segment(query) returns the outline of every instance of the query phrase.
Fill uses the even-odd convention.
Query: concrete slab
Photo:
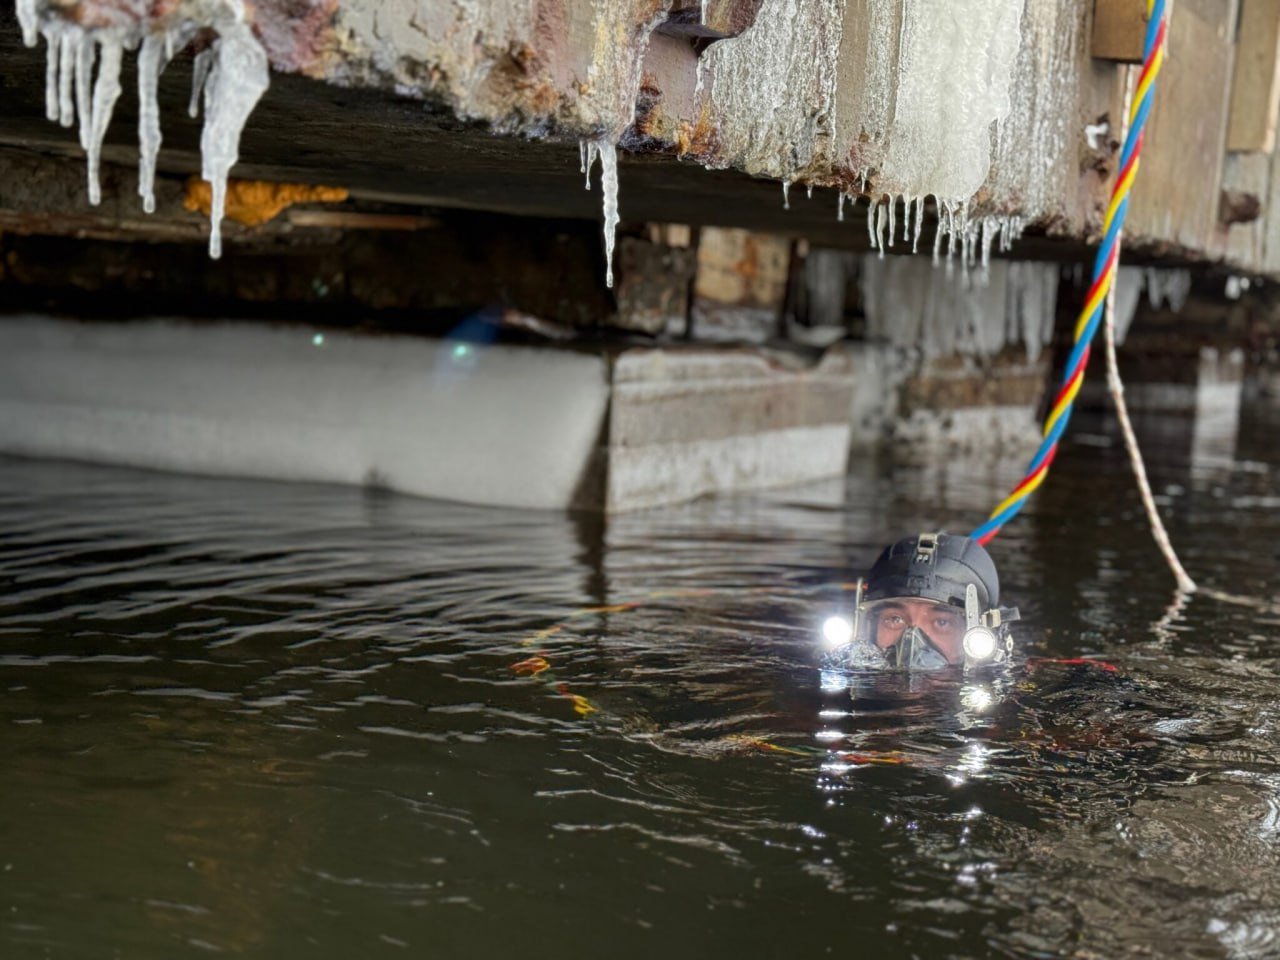
[[[619,356],[614,368],[608,454],[607,510],[613,512],[685,500],[716,493],[778,486],[844,474],[848,460],[853,371],[848,359],[835,352],[811,369],[789,368],[761,351],[700,349],[682,350],[630,350]]]

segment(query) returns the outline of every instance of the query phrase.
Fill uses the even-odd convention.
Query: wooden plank
[[[1145,0],[1095,0],[1091,53],[1094,58],[1133,63],[1141,62],[1147,21]]]
[[[1271,154],[1275,146],[1277,113],[1280,108],[1280,0],[1242,0],[1228,124],[1227,149],[1233,151],[1260,151]]]
[[[1226,118],[1234,45],[1236,0],[1176,0],[1169,24],[1167,68],[1162,71],[1146,130],[1141,173],[1133,190],[1125,241],[1160,244],[1165,251],[1178,248],[1201,251],[1220,245],[1219,204],[1225,149]],[[1136,82],[1137,70],[1130,67],[1131,79]]]

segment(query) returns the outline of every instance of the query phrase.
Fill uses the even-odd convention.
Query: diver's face
[[[908,628],[917,627],[926,634],[936,649],[953,665],[963,662],[963,648],[964,618],[961,612],[949,606],[925,600],[901,600],[887,603],[878,609],[875,638],[876,646],[884,651],[896,645]]]

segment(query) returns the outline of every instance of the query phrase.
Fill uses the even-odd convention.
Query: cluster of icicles
[[[69,128],[79,116],[79,141],[87,153],[89,201],[96,206],[101,200],[99,177],[102,146],[121,87],[120,78],[124,50],[136,49],[139,107],[139,192],[145,212],[154,212],[154,179],[161,138],[157,93],[158,78],[172,58],[206,28],[217,36],[211,44],[196,54],[189,112],[194,119],[203,98],[204,120],[201,137],[202,177],[213,186],[209,254],[216,259],[222,254],[220,226],[224,210],[228,172],[237,161],[240,134],[252,110],[269,84],[267,57],[245,20],[242,0],[215,0],[207,5],[208,15],[202,20],[184,19],[159,32],[145,32],[142,27],[85,29],[37,6],[39,0],[17,0],[17,11],[25,45],[33,48],[41,34],[47,43],[46,110],[49,119]]]
[[[999,252],[1009,252],[1015,239],[1021,236],[1023,223],[1019,217],[971,216],[967,201],[951,201],[936,198],[938,220],[932,251],[934,265],[939,263],[944,251],[949,264],[959,253],[959,261],[965,269],[980,265],[984,275],[989,267],[992,249],[998,245]],[[917,253],[923,225],[925,197],[917,197],[885,195],[882,199],[871,199],[867,209],[867,228],[870,245],[883,257],[886,249],[893,246],[897,237],[896,211],[900,203],[903,209],[902,241],[910,244],[912,253]],[[838,202],[838,218],[843,220],[843,203],[845,198],[842,193]]]
[[[980,267],[980,279],[988,274],[992,249],[1007,253],[1023,231],[1023,220],[1015,216],[972,216],[967,201],[935,199],[938,221],[933,240],[933,264],[940,264],[945,253],[948,268],[957,259],[966,272],[972,267]],[[883,256],[898,240],[897,207],[903,207],[901,241],[917,254],[922,233],[926,197],[895,196],[886,194],[879,198],[869,198],[866,215],[868,236],[871,248]],[[607,286],[613,286],[613,256],[616,230],[619,220],[616,145],[606,137],[579,141],[580,171],[584,174],[586,190],[591,188],[591,173],[598,157],[601,168]],[[858,196],[839,193],[837,203],[837,219],[843,222],[845,200],[856,202]],[[790,181],[782,181],[784,208],[789,209]],[[811,185],[806,190],[811,198],[813,189]]]

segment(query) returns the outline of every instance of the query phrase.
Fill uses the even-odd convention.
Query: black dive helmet
[[[926,600],[954,608],[964,615],[963,649],[965,666],[970,667],[999,662],[1009,656],[1013,643],[1006,624],[1019,618],[1018,609],[999,607],[999,580],[994,562],[981,544],[969,537],[939,533],[923,533],[903,539],[885,548],[858,589],[854,636],[874,644],[875,608],[883,602],[897,600]],[[890,661],[899,667],[936,666],[940,656],[923,632],[913,628],[890,653]]]

